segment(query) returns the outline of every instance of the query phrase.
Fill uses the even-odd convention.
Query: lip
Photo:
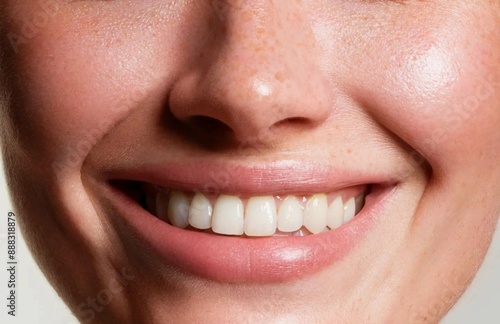
[[[111,199],[126,225],[130,227],[137,237],[141,240],[158,255],[166,266],[176,268],[183,272],[218,282],[229,283],[270,283],[297,280],[318,272],[344,258],[362,242],[367,232],[376,225],[398,185],[387,181],[374,184],[371,192],[366,198],[364,207],[352,221],[339,228],[319,234],[300,237],[276,237],[248,238],[224,236],[195,231],[180,229],[160,220],[141,207],[139,203],[124,192],[113,185],[107,186]],[[307,177],[302,173],[298,183],[270,181],[263,182],[261,178],[250,178],[257,172],[271,176],[265,172],[272,172],[273,179],[287,179],[282,177],[286,164],[283,169],[245,167],[239,168],[239,178],[231,185],[240,193],[251,194],[267,192],[293,191],[310,192],[321,192],[322,188],[330,188],[322,178],[311,178],[305,187],[300,185]],[[206,169],[198,167],[188,173],[180,172],[190,166],[186,164],[181,165],[162,166],[160,171],[142,166],[140,170],[128,171],[126,180],[141,181],[179,189],[203,189],[204,180],[208,180]],[[351,178],[351,184],[369,183],[366,178]],[[252,187],[252,181],[243,181],[250,179],[259,184]],[[343,186],[337,182],[333,187]],[[278,188],[270,190],[276,183]],[[181,175],[188,175],[181,179]]]
[[[106,179],[135,181],[144,182],[166,188],[174,188],[181,191],[204,192],[219,194],[226,193],[243,196],[293,194],[308,194],[322,192],[332,192],[357,185],[394,183],[390,174],[377,173],[372,174],[362,170],[353,170],[337,169],[329,165],[313,162],[304,162],[292,160],[282,160],[277,162],[261,163],[222,163],[203,161],[160,163],[144,163],[138,168],[111,171],[105,174]]]

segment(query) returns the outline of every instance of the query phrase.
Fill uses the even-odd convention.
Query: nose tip
[[[261,137],[265,133],[292,125],[297,125],[313,127],[319,124],[327,118],[329,105],[324,92],[318,86],[312,87],[308,83],[290,79],[286,85],[280,80],[248,75],[248,71],[215,72],[212,80],[204,79],[199,82],[187,79],[180,81],[172,92],[170,104],[172,113],[177,119],[208,136],[213,136],[223,130],[230,132],[236,141],[241,142]],[[232,82],[231,78],[237,79]]]
[[[258,10],[255,16],[249,16],[248,9],[243,13],[231,7],[231,12],[220,23],[225,24],[224,33],[210,39],[218,39],[218,43],[206,44],[200,50],[204,52],[215,53],[179,78],[171,90],[169,104],[172,115],[181,122],[209,137],[215,136],[223,131],[224,136],[232,136],[237,142],[245,142],[266,136],[268,141],[288,133],[318,126],[332,113],[333,99],[325,77],[315,63],[313,53],[315,45],[308,26],[303,22],[299,27],[293,22],[282,18],[279,10]],[[268,16],[261,16],[264,11]],[[245,14],[245,19],[238,15]]]

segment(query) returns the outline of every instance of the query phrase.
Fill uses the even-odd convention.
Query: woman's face
[[[3,151],[9,184],[25,236],[44,273],[81,321],[158,323],[237,322],[336,323],[357,322],[385,323],[437,322],[450,308],[472,279],[489,245],[500,210],[500,2],[492,0],[430,1],[306,0],[245,1],[237,0],[130,1],[4,0],[4,86],[10,96],[2,112]]]

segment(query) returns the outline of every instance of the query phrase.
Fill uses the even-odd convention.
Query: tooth
[[[212,231],[219,234],[234,235],[243,235],[244,221],[243,203],[239,197],[234,196],[220,195],[214,206],[212,218]]]
[[[365,195],[363,194],[357,197],[356,196],[355,203],[355,207],[356,205],[355,211],[355,215],[357,215],[361,210],[364,206],[365,200]]]
[[[307,203],[304,213],[304,219],[303,221],[304,225],[311,233],[316,234],[321,233],[327,225],[327,209],[328,211],[327,196],[324,194],[318,194],[311,197]]]
[[[296,197],[292,196],[288,196],[284,201],[280,207],[278,214],[278,227],[279,231],[284,232],[293,232],[299,230],[303,225],[303,216],[302,207]]]
[[[328,209],[327,220],[327,224],[330,229],[335,229],[339,227],[343,224],[344,211],[344,207],[343,202],[341,197],[339,196],[331,203]]]
[[[168,209],[168,219],[170,220],[171,224],[177,227],[181,228],[185,228],[189,225],[188,220],[189,200],[185,194],[179,191],[175,191],[171,193],[170,198]]]
[[[355,214],[356,207],[355,204],[355,200],[354,198],[350,198],[344,207],[344,217],[343,224],[345,224],[352,220],[354,218]]]
[[[201,193],[197,193],[194,197],[189,208],[188,219],[190,225],[195,228],[202,229],[207,229],[211,228],[212,216],[213,209],[212,205],[205,195]]]
[[[277,223],[277,215],[275,202],[273,197],[253,197],[248,200],[246,207],[245,214],[244,231],[247,236],[270,236],[275,235]]]

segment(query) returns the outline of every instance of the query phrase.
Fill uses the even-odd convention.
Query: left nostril
[[[204,135],[215,134],[220,134],[227,133],[232,131],[228,125],[221,121],[217,119],[208,116],[196,115],[198,116],[193,116],[189,118],[188,123],[192,128],[199,132],[203,133]]]

